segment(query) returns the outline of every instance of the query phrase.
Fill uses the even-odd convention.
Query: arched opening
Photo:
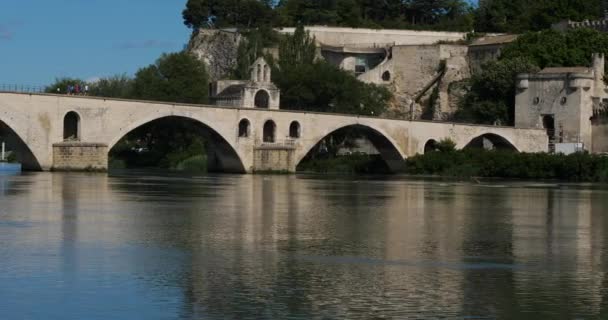
[[[243,119],[239,122],[238,137],[242,138],[246,138],[250,136],[250,124],[249,120],[245,119]]]
[[[382,76],[382,80],[386,82],[390,81],[391,79],[391,73],[388,71],[384,71],[386,72],[383,72]]]
[[[269,120],[265,122],[263,129],[263,142],[270,143],[274,143],[276,139],[275,140],[276,129],[276,125],[273,120]]]
[[[38,161],[28,146],[14,130],[4,122],[0,121],[0,144],[4,142],[5,144],[5,162],[10,162],[21,163],[23,170],[36,171],[42,170],[42,169]]]
[[[168,116],[148,122],[132,130],[121,138],[115,145],[111,146],[109,154],[109,169],[139,169],[143,168],[164,169],[173,171],[246,173],[245,168],[238,154],[228,142],[217,132],[202,122],[189,118],[177,116]]]
[[[289,133],[289,137],[295,139],[300,138],[301,130],[301,128],[299,122],[295,121],[294,121],[290,124]]]
[[[490,134],[485,134],[475,138],[465,146],[465,149],[472,149],[470,148],[489,150],[498,150],[511,151],[518,152],[517,148],[510,143],[507,139],[498,135],[489,133]]]
[[[431,139],[427,141],[424,147],[424,152],[425,154],[430,152],[437,151],[438,151],[438,144],[436,140],[432,139]]]
[[[258,64],[257,67],[257,73],[256,82],[260,82],[262,78],[261,79],[262,75],[262,68],[260,64]]]
[[[323,138],[301,159],[297,166],[297,171],[340,172],[347,173],[382,174],[400,172],[405,170],[405,161],[397,147],[382,133],[370,127],[362,125],[350,125],[336,130]]]
[[[80,140],[80,117],[75,111],[70,111],[64,116],[63,129],[63,137],[64,141],[76,141]]]
[[[268,108],[269,106],[269,93],[264,90],[259,90],[256,94],[254,99],[254,103],[256,108]]]

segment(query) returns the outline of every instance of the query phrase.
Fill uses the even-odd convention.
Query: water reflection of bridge
[[[243,314],[250,312],[277,317],[314,310],[327,316],[338,314],[400,317],[414,310],[426,315],[507,317],[523,317],[522,310],[557,310],[555,316],[598,315],[607,300],[603,274],[606,237],[603,209],[606,205],[605,191],[522,187],[498,188],[467,184],[395,181],[336,181],[288,177],[238,176],[206,177],[199,179],[114,177],[78,175],[41,174],[21,182],[27,185],[23,192],[4,202],[3,220],[34,220],[42,223],[37,228],[23,228],[12,234],[17,242],[44,243],[56,247],[61,259],[45,268],[77,268],[83,251],[77,247],[84,243],[99,245],[95,254],[102,261],[109,259],[101,268],[128,268],[151,286],[181,287],[184,300],[184,312],[190,314]],[[143,267],[140,254],[120,256],[123,261],[114,264],[115,251],[108,249],[125,245],[148,250],[171,247],[175,255],[162,250]],[[163,269],[166,259],[178,261],[171,268]]]

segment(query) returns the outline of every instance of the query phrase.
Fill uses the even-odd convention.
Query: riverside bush
[[[457,177],[487,177],[529,179],[554,179],[574,181],[608,181],[608,157],[583,153],[576,153],[571,155],[538,153],[517,153],[509,151],[489,151],[472,149],[446,152],[432,152],[422,155],[417,155],[407,159],[407,174],[439,175]]]

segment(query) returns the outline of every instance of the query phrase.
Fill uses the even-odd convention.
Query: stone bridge
[[[92,97],[36,94],[26,94],[5,92],[0,94],[0,124],[5,130],[10,129],[25,148],[19,154],[24,167],[37,170],[66,169],[107,169],[108,153],[128,132],[160,118],[172,117],[197,121],[219,139],[215,162],[222,170],[235,172],[278,171],[294,172],[297,165],[313,147],[337,130],[349,127],[356,127],[363,130],[392,170],[399,171],[404,167],[404,158],[425,152],[425,148],[442,139],[449,138],[457,143],[457,148],[490,143],[497,147],[509,147],[521,152],[542,152],[548,150],[548,138],[543,130],[433,122],[395,120],[373,117],[251,108],[238,108],[108,99]]]

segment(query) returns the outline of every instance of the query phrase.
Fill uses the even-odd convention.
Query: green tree
[[[237,63],[232,73],[232,76],[237,79],[248,79],[250,76],[250,67],[257,58],[264,55],[264,48],[268,48],[277,46],[279,39],[279,33],[272,29],[265,27],[251,30],[243,33],[244,37],[244,40],[240,42],[237,52]],[[267,57],[268,62],[272,60],[270,57]]]
[[[81,79],[77,78],[64,77],[62,78],[56,78],[55,81],[51,84],[45,87],[44,91],[47,93],[66,94],[67,94],[67,90],[68,86],[72,85],[73,86],[77,84],[81,85],[85,85],[85,81]]]
[[[132,97],[133,85],[133,80],[125,74],[120,75],[116,75],[111,77],[102,78],[95,82],[89,83],[89,95],[96,96],[112,98],[116,98],[127,99]]]
[[[391,94],[386,88],[370,84],[366,84],[357,80],[353,74],[338,68],[324,61],[315,61],[316,51],[314,40],[300,25],[293,35],[286,35],[282,40],[279,47],[279,60],[273,72],[273,80],[279,87],[282,93],[281,104],[284,109],[291,109],[369,115],[379,115],[386,109],[388,102],[391,98]]]
[[[550,28],[552,24],[568,19],[576,21],[580,21],[586,19],[597,19],[602,15],[601,4],[602,0],[537,0],[533,1],[523,0],[486,0],[481,2],[479,7],[475,14],[476,19],[475,23],[476,31],[485,32],[516,32],[535,31]]]
[[[271,25],[276,18],[276,14],[272,7],[272,1],[252,0],[188,0],[185,8],[182,13],[185,25],[192,29],[196,29],[209,26],[226,27],[230,26],[235,27],[243,27],[247,28],[267,25]]]
[[[470,90],[463,99],[458,111],[455,115],[456,120],[474,123],[512,125],[514,120],[515,95],[516,91],[515,80],[518,74],[538,71],[538,68],[532,62],[522,57],[510,59],[490,62],[485,65],[482,74],[474,75],[470,80]]]
[[[183,52],[162,55],[156,63],[141,69],[136,74],[133,83],[133,97],[139,99],[185,103],[206,103],[208,98],[208,75],[204,63],[189,53]]]
[[[286,35],[279,44],[279,68],[286,69],[302,65],[310,65],[315,61],[316,55],[316,50],[315,39],[309,35],[302,25],[299,25],[296,29],[293,35]]]
[[[591,57],[593,53],[608,53],[608,34],[590,29],[576,29],[563,32],[548,30],[537,32],[530,32],[521,36],[513,43],[504,48],[501,58],[505,60],[517,58],[524,58],[528,60],[541,68],[561,66],[567,67],[574,66],[588,66],[591,62]]]

